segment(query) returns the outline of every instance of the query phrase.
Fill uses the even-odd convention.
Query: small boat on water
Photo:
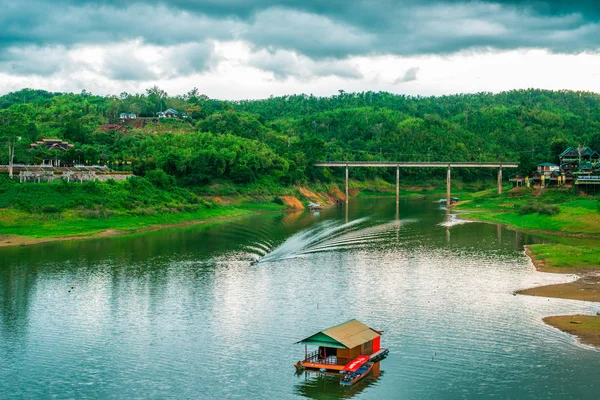
[[[319,211],[323,209],[323,208],[320,204],[316,203],[310,203],[306,206],[308,207],[310,211]]]
[[[359,381],[365,377],[370,373],[373,368],[374,363],[366,363],[360,367],[354,372],[349,372],[343,376],[340,383],[343,385],[351,385]]]
[[[456,203],[460,201],[460,198],[456,197],[451,197],[450,199],[450,203],[451,205]],[[447,203],[447,199],[440,199],[439,202],[440,205],[446,205]]]
[[[340,374],[340,383],[344,385],[351,385],[359,381],[369,374],[373,368],[374,364],[380,361],[387,356],[390,350],[380,347],[380,340],[382,332],[369,327],[356,319],[353,319],[342,324],[323,330],[297,342],[305,345],[305,358],[294,364],[298,371],[307,370],[317,370],[323,372],[332,372]],[[318,346],[317,350],[309,353],[307,348],[311,345]]]

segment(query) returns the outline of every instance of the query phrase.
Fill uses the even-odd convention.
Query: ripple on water
[[[478,223],[439,226],[446,220],[445,212],[430,204],[403,201],[397,218],[393,200],[370,200],[368,211],[351,210],[348,224],[343,211],[325,209],[317,219],[309,213],[269,215],[210,226],[189,227],[163,234],[156,232],[137,238],[119,238],[98,243],[56,243],[44,248],[44,252],[23,252],[4,258],[6,265],[0,268],[2,317],[0,321],[0,359],[10,361],[0,364],[0,394],[11,393],[17,398],[67,397],[82,398],[248,398],[283,399],[296,397],[382,399],[409,398],[573,398],[594,395],[600,373],[599,353],[578,345],[573,338],[541,322],[544,315],[595,312],[590,303],[512,295],[515,290],[535,284],[557,283],[571,277],[537,273],[523,253],[523,245],[530,237]],[[335,378],[296,376],[292,366],[305,352],[296,340],[353,317],[385,332],[381,343],[390,348],[390,356],[381,363],[381,376],[367,380],[353,392],[341,392]],[[251,266],[250,261],[260,256],[265,261]]]

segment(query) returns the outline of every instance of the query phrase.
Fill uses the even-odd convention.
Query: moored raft
[[[356,319],[353,319],[342,324],[323,330],[297,342],[305,345],[305,359],[298,361],[295,365],[298,370],[310,369],[325,372],[337,372],[343,376],[342,383],[351,385],[369,374],[374,363],[380,361],[388,354],[390,350],[380,347],[380,340],[382,332],[369,327]],[[318,346],[317,350],[308,353],[308,346]]]

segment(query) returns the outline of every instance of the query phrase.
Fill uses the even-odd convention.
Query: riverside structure
[[[498,193],[502,194],[502,172],[503,168],[518,168],[518,162],[369,162],[333,161],[316,163],[315,166],[320,167],[346,167],[345,191],[346,205],[348,202],[348,197],[349,167],[374,167],[385,168],[396,167],[396,204],[399,204],[399,172],[400,168],[447,168],[447,173],[446,184],[447,188],[446,195],[446,204],[451,204],[450,192],[451,188],[451,168],[498,168]]]

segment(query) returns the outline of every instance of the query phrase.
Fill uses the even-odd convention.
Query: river
[[[482,223],[462,223],[431,200],[402,200],[397,211],[394,199],[363,199],[350,202],[349,210],[333,208],[317,212],[270,213],[223,223],[213,223],[105,239],[49,243],[26,247],[0,248],[0,398],[118,398],[283,399],[302,398],[325,399],[349,398],[362,399],[478,399],[482,397],[548,399],[596,399],[600,390],[600,351],[578,344],[574,338],[542,323],[543,316],[598,312],[595,303],[514,295],[513,291],[536,285],[564,282],[570,277],[536,272],[523,250],[523,245],[542,241],[534,236]],[[349,390],[340,387],[335,377],[295,373],[294,363],[304,356],[304,347],[293,343],[316,332],[354,318],[385,332],[380,343],[391,351],[389,357],[381,362],[380,371]],[[261,262],[251,265],[250,261],[261,257]]]

